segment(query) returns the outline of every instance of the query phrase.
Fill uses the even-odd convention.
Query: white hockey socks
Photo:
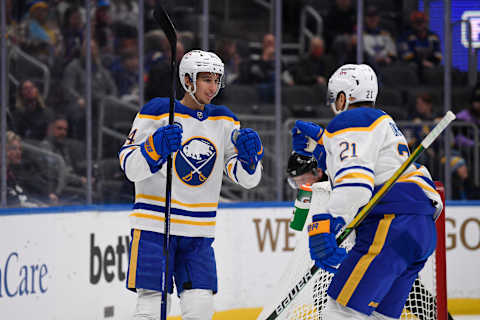
[[[213,316],[213,294],[211,290],[197,289],[191,289],[189,290],[184,290],[180,295],[180,303],[182,315],[182,320],[211,320]]]
[[[364,314],[345,306],[341,305],[336,301],[329,296],[328,297],[326,308],[324,315],[327,319],[332,320],[397,320],[394,318],[388,317],[384,315],[374,311],[370,316]]]
[[[162,301],[162,296],[161,292],[157,291],[142,289],[137,289],[137,300],[136,309],[132,320],[159,320],[160,318],[161,305]],[[171,302],[171,298],[170,293],[167,297],[167,315],[170,311]]]

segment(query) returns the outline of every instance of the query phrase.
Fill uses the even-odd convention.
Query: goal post
[[[301,277],[308,274],[314,262],[310,257],[308,246],[308,235],[305,231],[297,233],[296,247],[281,277],[274,288],[257,320],[266,320],[279,306],[279,301],[284,307],[275,319],[290,320],[326,320],[322,312],[326,304],[328,287],[334,274],[321,269],[314,273],[312,277],[306,281],[302,281]],[[437,245],[435,253],[431,255],[413,286],[400,320],[447,320],[446,275],[445,240],[445,202],[444,210],[437,220],[436,224],[437,232]],[[354,245],[354,232],[341,244],[348,250]],[[444,201],[443,185],[436,181],[436,188]],[[306,224],[311,220],[311,215],[308,216]],[[296,291],[291,293],[293,287]]]
[[[439,192],[443,203],[443,211],[436,221],[437,237],[437,244],[435,252],[436,278],[435,277],[437,292],[437,320],[448,320],[447,297],[447,290],[446,267],[446,242],[445,233],[446,235],[445,226],[445,192],[443,184],[439,181],[435,181],[436,190]]]

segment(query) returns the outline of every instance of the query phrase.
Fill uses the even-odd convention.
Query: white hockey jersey
[[[332,187],[332,192],[327,205],[327,211],[335,215],[342,215],[347,222],[351,220],[361,207],[365,205],[378,190],[394,173],[409,156],[409,149],[405,138],[391,117],[381,110],[367,107],[350,109],[337,115],[329,124],[319,142],[324,145],[326,153],[326,168]],[[369,215],[388,213],[426,215],[435,215],[441,212],[442,202],[428,171],[424,166],[412,164],[399,179],[393,187],[373,209]]]
[[[171,235],[197,237],[214,237],[217,211],[223,172],[234,182],[246,188],[254,187],[260,182],[262,167],[260,163],[252,175],[248,174],[237,159],[237,151],[231,140],[232,131],[240,128],[240,122],[232,112],[224,106],[206,105],[203,111],[193,110],[176,101],[175,108],[175,123],[183,128],[181,149],[173,155],[173,165],[171,203]],[[156,98],[145,104],[137,115],[127,140],[119,153],[120,164],[128,179],[135,183],[135,203],[130,217],[131,227],[139,229],[163,233],[165,217],[166,163],[157,173],[152,173],[140,149],[141,144],[160,127],[168,125],[169,98]]]

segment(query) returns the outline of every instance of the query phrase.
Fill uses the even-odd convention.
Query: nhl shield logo
[[[176,175],[181,181],[190,186],[198,186],[203,184],[208,178],[213,170],[214,165],[216,160],[217,152],[215,145],[210,141],[203,137],[192,137],[183,144],[180,150],[176,153],[174,162]]]

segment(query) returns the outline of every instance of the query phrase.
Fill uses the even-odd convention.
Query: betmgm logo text
[[[461,19],[464,21],[469,20],[471,25],[472,39],[472,48],[480,48],[480,11],[465,11],[463,14]],[[465,48],[469,48],[469,35],[467,23],[461,23],[461,38],[462,44]]]

